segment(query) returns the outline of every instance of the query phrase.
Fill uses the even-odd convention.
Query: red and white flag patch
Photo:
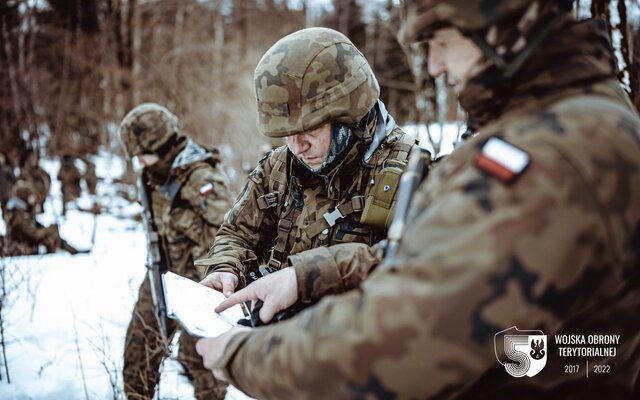
[[[209,182],[204,185],[200,187],[199,191],[202,196],[206,196],[211,194],[214,192],[214,188],[213,184]]]
[[[530,157],[528,153],[521,149],[496,137],[491,137],[484,145],[481,151],[475,158],[474,162],[477,168],[490,174],[505,183],[512,183],[518,176],[522,174],[530,162]]]

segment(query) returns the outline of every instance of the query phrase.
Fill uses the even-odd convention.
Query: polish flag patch
[[[208,183],[200,187],[199,191],[202,196],[206,196],[212,194],[214,191],[214,187],[212,183]]]
[[[505,183],[511,183],[520,175],[521,175],[530,163],[530,157],[528,153],[521,149],[496,137],[491,137],[484,145],[481,151],[474,159],[475,166],[481,170],[486,172]]]

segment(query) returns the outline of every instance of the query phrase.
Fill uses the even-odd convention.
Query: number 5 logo
[[[497,360],[502,364],[510,375],[518,378],[524,376],[532,377],[536,375],[545,367],[547,358],[547,336],[541,330],[527,330],[521,331],[514,326],[499,332],[494,335],[494,347]]]

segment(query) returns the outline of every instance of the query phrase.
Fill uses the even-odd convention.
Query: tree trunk
[[[139,79],[141,70],[141,59],[142,25],[140,14],[140,10],[137,3],[137,0],[130,0],[130,6],[132,9],[132,21],[131,25],[133,41],[131,54],[132,60],[132,93],[133,105],[139,104],[141,100]]]
[[[18,127],[23,117],[21,107],[22,103],[20,89],[19,91],[17,73],[15,65],[13,64],[14,60],[13,50],[11,45],[12,41],[6,28],[6,21],[3,20],[2,25],[2,32],[4,44],[4,50],[6,54],[7,68],[9,75],[11,95],[14,112],[14,118]]]

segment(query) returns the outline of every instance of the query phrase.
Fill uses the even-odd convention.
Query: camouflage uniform
[[[480,133],[466,142],[432,171],[413,199],[410,222],[396,259],[384,261],[357,290],[324,299],[292,320],[234,336],[218,364],[233,385],[258,398],[462,398],[466,399],[499,398],[553,399],[566,398],[637,398],[638,390],[640,331],[638,281],[640,262],[640,119],[616,79],[615,63],[604,24],[600,21],[574,22],[568,16],[535,50],[501,93],[482,72],[470,81],[460,95],[462,105],[479,121]],[[550,347],[546,368],[533,378],[511,378],[495,358],[493,334],[512,326],[543,330],[551,340],[556,333],[621,334],[616,357],[588,358],[589,364],[611,364],[611,374],[565,374],[556,348]],[[461,27],[466,18],[498,18],[500,9],[523,1],[422,1],[408,2],[417,7],[406,21],[413,23],[403,33],[428,32],[424,24],[448,22]],[[489,139],[501,140],[508,149],[520,148],[530,155],[527,168],[508,179],[479,161]]]
[[[72,255],[77,254],[78,250],[71,246],[61,238],[56,223],[46,227],[37,222],[35,209],[38,197],[35,189],[28,181],[20,180],[13,186],[12,195],[7,204],[4,217],[7,231],[4,245],[1,252],[3,256],[12,255],[31,255],[39,253],[39,246],[43,245],[48,253],[54,252],[59,248],[67,251]]]
[[[89,194],[94,195],[96,194],[97,178],[95,167],[95,164],[87,157],[82,160],[86,166],[86,170],[83,176],[86,183]]]
[[[12,191],[12,188],[16,180],[12,166],[7,158],[4,153],[0,153],[0,206],[4,214],[5,207]]]
[[[151,190],[150,197],[154,219],[166,251],[169,262],[169,270],[197,281],[202,277],[193,267],[193,260],[205,255],[221,223],[224,214],[231,204],[225,176],[218,170],[219,157],[216,149],[206,149],[183,136],[177,135],[178,128],[176,119],[168,134],[172,138],[157,166],[147,167],[142,171]],[[160,378],[158,371],[162,360],[168,356],[167,344],[162,342],[154,309],[148,275],[140,288],[138,298],[126,336],[123,375],[127,398],[152,398]],[[162,120],[165,109],[157,105],[147,103],[133,109],[124,119],[121,126],[123,141],[130,155],[145,154],[158,151],[157,146],[165,145],[168,139],[162,136],[165,126]],[[197,399],[223,398],[227,386],[216,381],[210,371],[204,368],[195,348],[195,340],[185,332],[181,332],[178,360],[184,367],[186,376],[193,382]],[[167,320],[168,340],[180,329],[174,320]],[[143,149],[135,143],[136,139],[150,148]],[[140,131],[147,131],[149,136],[141,136]],[[138,136],[131,139],[132,132],[137,132]]]
[[[314,248],[342,243],[362,243],[371,245],[386,237],[386,227],[391,217],[398,181],[387,180],[391,174],[399,179],[409,153],[416,141],[399,129],[378,98],[379,88],[372,71],[362,55],[344,35],[326,28],[311,28],[294,33],[278,41],[263,57],[256,69],[255,81],[259,112],[258,130],[268,137],[284,137],[311,130],[328,123],[348,125],[357,137],[342,159],[324,173],[313,172],[299,162],[285,145],[267,154],[250,175],[244,190],[226,217],[207,258],[197,261],[196,265],[207,267],[209,272],[232,272],[238,276],[240,288],[245,286],[251,273],[255,273],[260,265],[266,265],[274,271],[290,264],[286,257]]]
[[[44,205],[49,193],[51,183],[51,179],[47,172],[39,166],[39,159],[35,153],[28,153],[26,161],[22,163],[20,174],[20,179],[23,179],[29,182],[35,190],[37,197],[37,212],[42,212]]]
[[[61,186],[63,209],[63,215],[66,215],[67,203],[78,199],[81,195],[81,188],[80,184],[82,177],[82,175],[74,163],[74,157],[65,154],[62,159],[59,172],[56,178],[61,182]]]

